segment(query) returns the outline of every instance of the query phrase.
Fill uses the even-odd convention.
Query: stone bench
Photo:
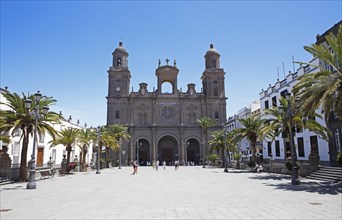
[[[43,170],[39,171],[39,172],[41,176],[41,179],[46,178],[54,177],[54,174],[50,171],[52,170]]]

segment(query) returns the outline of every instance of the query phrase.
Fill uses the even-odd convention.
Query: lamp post
[[[38,121],[42,116],[39,111],[40,110],[39,105],[40,100],[41,100],[42,95],[39,90],[35,95],[35,107],[33,111],[28,113],[31,115],[35,118],[34,134],[33,147],[32,152],[31,159],[29,162],[29,181],[27,184],[27,189],[36,189],[35,175],[36,167],[35,152],[37,141],[37,127]],[[26,99],[25,102],[25,107],[28,112],[31,107],[32,103],[30,99]],[[42,108],[43,110],[43,115],[46,115],[49,109],[46,105]]]
[[[100,131],[101,127],[99,125],[97,128],[97,133],[98,145],[97,152],[96,167],[96,174],[100,174],[100,169],[99,171],[100,165],[100,158],[99,160],[100,149],[101,145],[100,147]]]
[[[227,151],[226,153],[227,149],[227,139],[226,141],[227,137],[227,128],[228,127],[224,126],[224,164],[225,162],[224,166],[225,166],[224,168],[224,172],[228,172],[227,161],[227,155],[226,157]]]
[[[123,150],[121,149],[122,145],[121,137],[119,143],[120,141],[120,147],[119,160],[119,167],[117,168],[121,169],[121,165],[122,161],[121,159],[121,155],[123,151]]]
[[[297,158],[296,151],[294,143],[293,130],[293,117],[291,107],[292,107],[291,98],[291,94],[286,92],[285,97],[287,101],[287,114],[289,122],[289,133],[290,137],[289,138],[290,142],[291,154],[292,170],[291,174],[292,174],[291,184],[294,185],[298,185],[300,182],[298,178],[297,177]]]

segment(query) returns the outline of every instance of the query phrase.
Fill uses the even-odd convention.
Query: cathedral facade
[[[114,50],[112,66],[108,69],[108,76],[109,80],[107,102],[107,125],[116,124],[121,124],[127,127],[131,137],[130,141],[122,141],[122,154],[124,163],[130,163],[137,158],[140,164],[145,164],[154,160],[165,161],[169,164],[173,161],[178,160],[182,162],[193,162],[196,164],[201,164],[206,156],[208,151],[203,142],[202,129],[196,121],[197,120],[206,116],[216,121],[217,125],[209,129],[209,133],[214,130],[218,130],[222,129],[226,122],[225,72],[220,66],[220,55],[212,44],[204,56],[205,60],[205,69],[201,76],[202,84],[202,89],[197,89],[195,84],[191,83],[187,84],[187,91],[181,92],[177,86],[177,79],[179,72],[175,60],[172,66],[167,59],[165,66],[159,61],[155,74],[157,78],[157,88],[150,91],[147,84],[143,82],[139,84],[140,87],[138,91],[130,91],[130,85],[131,75],[128,63],[128,54],[121,41],[118,47]],[[172,86],[171,92],[162,91],[164,82]]]

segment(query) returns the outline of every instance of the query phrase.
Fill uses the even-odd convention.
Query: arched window
[[[214,68],[216,68],[216,59],[212,59],[212,63],[211,67]]]
[[[117,59],[117,66],[121,66],[122,65],[122,61],[120,57]]]
[[[161,86],[161,93],[165,93],[172,94],[173,92],[173,87],[171,83],[169,82],[163,82]]]
[[[213,84],[217,84],[218,83],[215,79],[213,82]]]

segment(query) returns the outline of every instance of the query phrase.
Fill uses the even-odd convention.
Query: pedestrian
[[[137,174],[138,164],[136,160],[133,162],[133,174],[131,175]]]
[[[158,170],[159,164],[159,160],[157,160],[155,165],[156,169],[157,172]]]
[[[179,162],[177,159],[174,163],[175,166],[175,170],[178,170]]]
[[[163,164],[164,171],[166,168],[166,161],[164,159]]]

